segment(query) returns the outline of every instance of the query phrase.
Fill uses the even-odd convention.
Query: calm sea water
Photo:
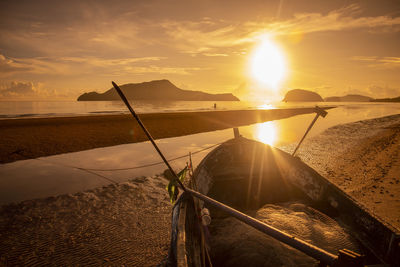
[[[119,114],[128,112],[126,106],[120,101],[92,101],[88,102],[68,101],[53,102],[39,101],[5,101],[0,103],[0,118],[15,118],[38,117],[78,116],[84,115],[107,114]],[[177,112],[192,111],[205,111],[214,109],[214,104],[216,104],[218,110],[244,109],[254,108],[259,104],[255,103],[232,101],[220,101],[216,102],[202,101],[130,101],[136,112],[141,113]]]
[[[92,101],[88,102],[68,101],[0,101],[0,119],[30,118],[31,117],[49,117],[72,116],[92,115],[101,114],[121,114],[128,113],[126,106],[120,101]],[[136,112],[141,113],[179,112],[192,111],[209,111],[214,110],[214,104],[216,104],[216,110],[264,109],[294,107],[308,107],[317,105],[322,106],[333,105],[338,106],[361,107],[376,109],[392,109],[400,106],[398,103],[339,103],[309,102],[287,103],[279,102],[273,103],[238,101],[219,101],[215,102],[209,101],[130,101]]]

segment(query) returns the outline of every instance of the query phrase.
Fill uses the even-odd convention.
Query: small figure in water
[[[216,109],[217,105],[218,104],[214,103],[214,109]]]

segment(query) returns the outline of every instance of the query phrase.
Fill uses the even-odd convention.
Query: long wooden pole
[[[316,259],[331,266],[333,266],[337,261],[338,257],[322,249],[315,246],[295,237],[285,233],[267,224],[249,216],[224,204],[213,199],[189,188],[185,188],[178,178],[175,172],[171,167],[166,159],[154,141],[154,140],[137,115],[122,92],[118,85],[112,82],[113,85],[133,116],[138,122],[157,151],[180,185],[186,192],[199,199],[217,208],[226,212],[232,216],[260,231],[271,236],[276,239],[291,246]]]
[[[293,153],[292,154],[293,157],[297,151],[307,135],[319,117],[320,116],[324,117],[328,114],[327,113],[326,111],[322,109],[317,106],[315,107],[316,115],[311,123],[300,141],[296,147]]]
[[[158,147],[153,138],[146,128],[129,103],[122,91],[116,83],[112,81],[112,84],[127,107],[133,116],[139,124],[146,135],[151,142],[158,153],[166,165],[173,175],[176,180],[184,191],[186,191],[186,189],[179,179],[176,173],[170,165],[166,158],[164,156],[160,149]]]
[[[292,247],[297,249],[310,256],[330,266],[334,266],[338,259],[338,257],[320,248],[300,239],[286,233],[274,227],[256,219],[245,214],[226,205],[211,198],[191,189],[187,188],[187,192],[188,192],[193,196],[198,198],[220,210],[221,210],[252,227],[282,242]]]

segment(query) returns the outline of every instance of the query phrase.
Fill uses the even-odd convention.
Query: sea
[[[126,144],[52,156],[37,159],[25,160],[0,165],[0,204],[69,193],[74,193],[109,184],[111,180],[118,182],[123,182],[135,177],[145,176],[149,177],[163,172],[165,167],[150,142]],[[192,111],[203,112],[219,110],[268,109],[322,106],[333,106],[337,108],[329,109],[327,117],[318,119],[308,134],[307,139],[315,136],[327,129],[337,125],[392,115],[400,113],[400,103],[343,103],[305,102],[291,103],[233,102],[183,101],[167,102],[131,101],[132,106],[139,113],[182,112]],[[2,120],[51,117],[124,114],[128,112],[123,103],[110,101],[104,102],[82,102],[74,101],[52,102],[11,102],[2,101],[0,105],[0,125]],[[158,145],[174,168],[179,169],[183,168],[188,160],[188,154],[192,154],[193,166],[197,165],[208,152],[217,145],[233,137],[232,129],[216,131],[156,140]],[[240,134],[245,137],[269,144],[290,152],[303,136],[308,127],[315,117],[315,114],[303,114],[284,119],[239,127]]]
[[[91,115],[124,114],[129,112],[123,102],[119,101],[26,101],[0,101],[0,119],[14,119],[23,118],[79,116]],[[267,109],[316,106],[329,106],[333,105],[337,106],[352,105],[356,103],[335,103],[313,102],[298,102],[294,103],[274,102],[224,101],[143,101],[129,101],[137,113],[189,112],[188,111],[196,112],[218,110],[235,110],[258,109]],[[380,106],[388,106],[388,104],[376,103],[364,103],[361,105],[366,105],[371,107]]]
[[[123,114],[129,112],[122,101],[0,101],[0,119],[32,118],[39,117],[46,117],[79,116],[92,115]],[[174,112],[201,111],[208,111],[216,109],[221,110],[254,109],[258,107],[262,107],[263,103],[236,101],[219,101],[215,102],[207,101],[129,101],[137,113],[151,113]]]
[[[398,113],[400,108],[400,103],[335,102],[299,102],[285,103],[283,102],[227,101],[154,101],[136,100],[138,101],[129,101],[137,113],[154,113],[177,112],[203,112],[217,110],[235,110],[258,109],[297,108],[298,107],[329,106],[344,107],[350,110],[366,110],[365,119],[370,117],[368,113],[379,111],[381,113]],[[125,105],[122,101],[0,101],[0,119],[8,119],[48,117],[66,117],[75,116],[125,114],[129,113]]]

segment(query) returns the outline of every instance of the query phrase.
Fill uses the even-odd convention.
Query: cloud
[[[311,88],[306,90],[308,90],[316,92],[322,96],[322,97],[333,96],[332,94],[335,94],[335,90],[332,86],[326,85],[321,85]]]
[[[0,46],[14,48],[23,49],[28,53],[43,56],[79,55],[85,53],[91,54],[108,52],[121,53],[132,50],[143,44],[149,44],[149,40],[140,37],[138,33],[141,27],[140,23],[132,19],[133,13],[128,11],[115,14],[117,12],[110,12],[114,9],[108,5],[94,4],[90,5],[84,1],[80,1],[83,3],[72,3],[67,5],[47,3],[50,6],[28,15],[22,14],[20,9],[15,9],[16,16],[10,16],[9,12],[2,13],[2,26],[0,30],[2,37],[0,41]],[[30,3],[20,4],[29,7]],[[58,10],[61,6],[65,9],[63,10]],[[56,17],[57,13],[61,17]],[[31,7],[33,10],[37,7]]]
[[[0,54],[0,77],[10,76],[11,74],[26,73],[41,74],[45,74],[61,72],[65,71],[65,68],[61,68],[56,59],[48,58],[44,57],[26,58],[13,58],[4,56]]]
[[[353,60],[367,63],[367,66],[371,67],[388,68],[399,68],[400,66],[400,57],[388,57],[368,56],[355,56],[351,58]]]
[[[117,76],[121,75],[132,74],[147,74],[151,73],[160,74],[173,74],[186,75],[191,74],[192,71],[195,71],[202,70],[202,68],[192,67],[165,67],[159,66],[152,65],[148,66],[127,66],[121,69],[120,71],[111,73],[110,75],[113,76],[117,75]]]
[[[170,21],[164,22],[160,25],[166,30],[166,34],[171,38],[176,41],[175,45],[180,49],[187,53],[195,53],[214,54],[207,52],[213,48],[230,47],[243,43],[242,41],[237,35],[238,30],[236,26],[227,24],[223,21],[219,21],[218,23],[210,23],[209,19],[204,20],[193,22],[195,21],[185,21],[181,22],[175,21]]]
[[[202,55],[209,57],[226,57],[230,55],[223,53],[222,53],[205,53]]]
[[[31,82],[16,82],[14,81],[10,83],[12,84],[0,86],[0,96],[7,97],[23,97],[27,96],[28,97],[35,96],[39,94],[39,86],[35,85]]]
[[[18,72],[40,74],[46,75],[50,73],[64,76],[84,74],[111,75],[142,74],[150,73],[169,74],[177,74],[186,75],[193,71],[201,70],[203,68],[193,67],[163,66],[154,65],[154,62],[158,62],[167,59],[166,57],[148,57],[126,58],[111,58],[87,57],[64,57],[58,58],[54,57],[20,58],[13,58],[6,59],[4,56],[0,55],[0,69],[2,68],[1,62],[6,62],[2,65],[6,65],[10,72]]]
[[[213,54],[220,48],[231,48],[249,44],[257,41],[260,35],[268,34],[274,36],[290,36],[319,32],[353,30],[354,29],[363,29],[374,30],[376,34],[380,28],[384,33],[389,31],[396,32],[400,32],[400,17],[383,16],[365,17],[360,16],[361,10],[358,5],[353,4],[346,7],[334,10],[326,14],[318,13],[295,13],[292,18],[284,20],[272,19],[261,21],[233,22],[224,20],[214,21],[212,24],[209,19],[198,21],[184,21],[178,22],[170,21],[162,23],[162,27],[166,29],[168,35],[175,40],[179,41],[178,47],[186,52],[191,53]]]
[[[361,28],[374,29],[372,28],[390,27],[390,30],[396,32],[400,31],[400,17],[381,16],[369,17],[365,17],[359,16],[361,9],[357,4],[353,4],[346,7],[331,11],[325,15],[318,13],[305,13],[295,14],[293,19],[265,24],[263,25],[267,30],[277,34],[284,34],[305,33],[347,30]]]
[[[17,72],[26,71],[30,69],[29,67],[19,63],[9,58],[6,58],[4,55],[0,54],[0,75],[3,74],[2,76],[8,75],[8,74]]]
[[[86,64],[94,66],[103,67],[108,67],[123,66],[130,65],[138,63],[145,63],[163,60],[164,59],[166,59],[166,57],[148,57],[126,58],[111,58],[111,59],[95,57],[62,57],[58,59],[59,62],[68,63],[73,63]]]
[[[56,90],[45,87],[43,83],[39,83],[20,81],[12,81],[7,84],[0,84],[0,99],[7,99],[26,100],[30,100],[53,99],[61,99],[70,98],[74,97],[74,93],[69,90],[63,90],[63,93]]]
[[[348,86],[345,90],[344,88],[340,89],[337,90],[336,96],[341,96],[349,94],[358,94],[371,97],[374,98],[389,98],[396,97],[400,96],[400,88],[395,88],[388,85],[371,84],[365,87],[357,86]],[[325,96],[332,96],[332,94],[328,95]]]
[[[113,10],[116,8],[100,5],[90,6],[84,4],[72,12],[73,19],[51,17],[50,23],[44,18],[32,16],[28,21],[5,16],[4,25],[0,30],[2,37],[0,41],[0,47],[16,47],[37,60],[44,59],[33,63],[49,62],[48,58],[63,58],[77,63],[83,55],[82,63],[100,66],[110,66],[133,63],[136,58],[131,55],[143,55],[143,61],[154,61],[164,59],[163,55],[173,56],[180,52],[209,57],[225,57],[231,55],[242,55],[244,50],[251,44],[257,41],[260,35],[266,34],[282,36],[298,36],[309,33],[328,31],[338,31],[362,28],[377,30],[384,28],[389,31],[400,31],[400,17],[380,16],[360,17],[361,8],[355,4],[326,13],[295,13],[291,18],[283,19],[276,18],[243,20],[214,19],[206,16],[198,20],[181,20],[177,18],[167,19],[163,16],[153,20],[146,19],[140,16],[140,8],[132,10],[133,6],[128,5],[126,10]],[[37,72],[46,71],[45,66],[36,65],[32,67]],[[32,68],[29,63],[25,61],[28,65],[17,66],[24,68]],[[102,59],[113,55],[114,59]],[[122,58],[128,58],[123,64]],[[50,66],[51,70],[58,66]]]
[[[398,88],[393,88],[386,85],[385,86],[375,85],[371,85],[366,89],[367,91],[367,92],[375,98],[379,98],[396,97],[400,96],[400,89]]]
[[[158,12],[153,11],[149,14],[143,15],[148,11],[148,4],[135,3],[129,0],[123,5],[105,5],[101,2],[89,4],[81,1],[67,6],[60,12],[57,4],[53,13],[45,10],[40,10],[28,17],[22,15],[15,17],[4,11],[3,26],[0,30],[2,37],[0,41],[0,47],[15,47],[33,54],[45,57],[53,56],[66,57],[74,57],[83,55],[102,56],[113,54],[119,57],[128,57],[134,55],[159,55],[163,52],[179,51],[207,56],[220,55],[228,55],[237,51],[236,47],[245,46],[256,41],[259,35],[267,33],[274,35],[298,35],[316,32],[333,31],[338,31],[363,28],[376,31],[382,30],[394,32],[400,31],[400,17],[392,17],[388,15],[374,16],[361,16],[362,10],[359,5],[354,4],[325,13],[306,12],[300,13],[294,13],[290,18],[282,19],[266,15],[267,19],[258,17],[249,20],[228,18],[218,19],[207,17],[197,18],[192,20],[166,14],[154,15]],[[36,8],[34,4],[29,4],[32,8]]]
[[[0,54],[0,71],[0,77],[5,78],[3,77],[11,76],[11,74],[19,74],[24,73],[24,74],[28,73],[33,74],[44,74],[65,73],[67,66],[62,65],[55,59],[42,57],[30,58],[14,58],[6,57]]]

